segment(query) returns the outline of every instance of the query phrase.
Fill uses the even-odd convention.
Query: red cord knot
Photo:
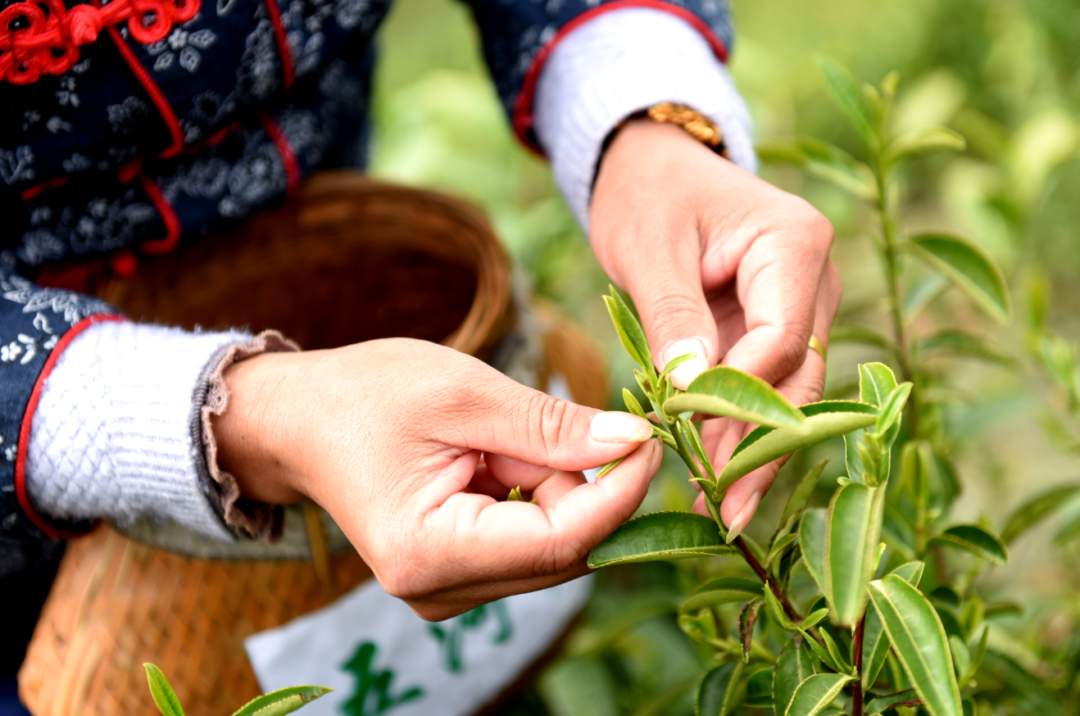
[[[67,33],[74,45],[79,46],[90,44],[96,41],[103,28],[103,24],[100,11],[95,7],[88,5],[80,5],[71,9],[65,18],[65,24],[67,28]]]
[[[32,84],[43,74],[59,75],[68,71],[80,59],[79,47],[98,41],[103,29],[126,22],[132,38],[141,44],[151,44],[165,38],[175,26],[193,19],[201,9],[201,0],[116,0],[100,7],[88,4],[78,5],[68,10],[62,0],[31,0],[13,3],[0,11],[0,80],[19,85]]]

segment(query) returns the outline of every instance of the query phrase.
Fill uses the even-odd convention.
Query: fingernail
[[[694,353],[695,357],[685,362],[673,370],[670,374],[672,383],[677,389],[685,390],[689,385],[699,374],[708,369],[707,354],[704,343],[701,339],[694,338],[681,340],[674,343],[665,350],[661,357],[664,366],[673,360],[683,355]]]
[[[597,413],[592,419],[590,427],[590,436],[596,441],[606,443],[641,443],[653,436],[653,427],[648,421],[629,413],[613,411]]]
[[[761,491],[755,491],[749,497],[743,507],[728,527],[728,534],[726,540],[726,544],[731,544],[742,532],[754,514],[759,503],[762,495]]]

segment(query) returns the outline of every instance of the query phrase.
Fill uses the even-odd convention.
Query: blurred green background
[[[954,230],[981,243],[1005,269],[1018,309],[1014,326],[995,327],[945,294],[921,320],[929,326],[943,319],[992,334],[996,346],[1018,360],[1010,370],[967,363],[941,366],[958,395],[949,413],[964,490],[956,515],[967,520],[989,519],[995,523],[1027,496],[1056,484],[1080,482],[1075,441],[1047,428],[1045,417],[1061,399],[1025,353],[1023,325],[1029,287],[1037,277],[1052,290],[1049,324],[1071,341],[1080,333],[1080,246],[1074,237],[1080,222],[1080,123],[1080,4],[1072,0],[817,0],[735,0],[734,9],[738,34],[730,67],[754,115],[758,141],[801,134],[826,139],[858,153],[850,131],[823,91],[813,56],[824,52],[848,66],[859,81],[877,82],[892,69],[902,76],[896,131],[939,123],[959,131],[970,143],[966,153],[919,160],[907,174],[906,230]],[[555,189],[547,165],[515,143],[481,59],[478,39],[466,5],[448,0],[397,0],[382,30],[376,88],[373,175],[435,187],[465,197],[485,208],[510,254],[533,278],[535,289],[588,327],[609,348],[613,392],[632,381],[629,361],[618,348],[599,297],[608,283]],[[672,596],[694,586],[694,568],[657,564],[603,572],[589,614],[568,641],[563,654],[505,710],[506,714],[692,714],[686,676],[697,673],[703,657],[677,627],[669,607]],[[1023,658],[1077,660],[1080,574],[1075,543],[1067,527],[1080,516],[1080,502],[1015,544],[1009,565],[986,576],[987,586],[1023,603],[1023,615],[1002,622],[1001,638]],[[796,170],[765,167],[763,176],[814,203],[835,224],[837,239],[833,252],[846,286],[840,321],[884,326],[879,261],[865,235],[874,230],[864,208],[856,201]],[[831,449],[826,447],[785,467],[748,533],[767,536],[796,474]],[[645,509],[687,509],[693,493],[672,463],[655,483]],[[867,350],[837,346],[830,354],[829,391],[840,395],[851,384],[856,361],[878,358]],[[843,469],[842,455],[822,480],[824,496]],[[1058,685],[1080,710],[1080,683]]]

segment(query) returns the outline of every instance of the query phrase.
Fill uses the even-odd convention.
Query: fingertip
[[[590,423],[590,436],[594,441],[607,444],[641,443],[651,438],[653,431],[653,426],[649,421],[630,413],[617,411],[596,412]]]
[[[661,351],[661,371],[665,368],[670,362],[684,355],[693,354],[694,358],[688,360],[678,366],[669,374],[673,386],[681,390],[686,390],[690,384],[696,377],[709,368],[708,353],[704,340],[700,338],[691,338],[674,341]]]

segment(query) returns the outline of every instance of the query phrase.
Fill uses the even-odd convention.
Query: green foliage
[[[157,666],[151,663],[143,663],[146,672],[149,686],[152,697],[159,710],[163,716],[184,716],[184,712],[178,698],[164,675]]]
[[[800,411],[768,384],[758,378],[726,366],[717,366],[702,373],[688,386],[686,392],[674,395],[664,402],[664,411],[671,415],[689,412],[695,412],[720,417],[731,417],[750,423],[755,423],[777,428],[786,428],[798,433],[809,433],[806,419]],[[666,367],[663,378],[669,371]]]
[[[283,716],[296,711],[307,704],[332,690],[328,687],[316,686],[297,686],[277,690],[253,699],[234,712],[233,716]],[[153,663],[144,663],[152,698],[163,716],[184,716],[184,712],[177,696],[161,670]]]
[[[928,600],[914,587],[897,575],[890,575],[872,583],[870,592],[874,607],[879,616],[897,657],[928,711],[936,716],[962,716],[960,696],[946,634],[938,614]]]
[[[729,572],[708,578],[712,557],[683,572],[698,579],[679,611],[679,625],[721,665],[711,667],[698,692],[698,708],[711,678],[724,706],[709,705],[709,713],[730,711],[729,698],[756,707],[766,706],[765,675],[771,667],[771,705],[775,715],[904,713],[957,716],[975,709],[974,700],[962,698],[1011,683],[988,670],[1002,663],[994,650],[990,621],[1007,612],[980,595],[976,581],[984,571],[1008,562],[1008,543],[1057,508],[1076,489],[1068,486],[1031,500],[1009,518],[1001,539],[987,523],[957,524],[948,515],[961,487],[949,452],[953,443],[943,411],[951,391],[930,359],[977,358],[992,368],[1015,368],[1017,361],[968,328],[939,327],[922,337],[911,321],[939,298],[949,281],[979,310],[1000,322],[1011,319],[1012,306],[1004,276],[988,252],[971,241],[942,233],[900,236],[902,193],[897,173],[918,155],[965,148],[957,133],[940,127],[915,128],[893,139],[889,115],[896,98],[897,77],[858,91],[849,73],[832,60],[820,61],[827,89],[865,144],[866,161],[815,139],[771,144],[768,154],[853,192],[870,204],[881,231],[873,244],[883,259],[886,313],[893,335],[851,323],[840,330],[841,338],[881,351],[884,361],[858,364],[858,401],[827,400],[794,408],[764,384],[728,368],[711,369],[680,392],[665,375],[638,373],[637,383],[651,404],[656,432],[680,456],[692,481],[701,487],[710,518],[684,513],[652,514],[629,523],[594,551],[589,564],[666,559],[731,544],[728,560],[738,559],[757,582]],[[821,460],[793,489],[768,542],[759,545],[744,535],[728,532],[719,516],[719,504],[733,482],[776,459],[843,437],[845,474],[839,477],[827,509],[811,507],[826,464]],[[736,446],[726,466],[716,471],[700,437],[697,418],[713,414],[759,424]],[[1080,370],[1075,352],[1050,339],[1039,338],[1048,372],[1071,393],[1080,420]],[[631,353],[649,350],[633,338],[640,330],[628,307],[610,312]],[[906,256],[922,261],[925,273],[911,277]],[[669,525],[696,525],[675,539]],[[750,675],[740,687],[734,682],[744,663]],[[1013,658],[1010,667],[1039,682]],[[645,411],[627,398],[628,409]]]
[[[589,555],[588,564],[592,569],[616,564],[719,555],[732,552],[731,548],[726,545],[713,520],[693,513],[670,512],[649,514],[629,521],[620,527]]]

